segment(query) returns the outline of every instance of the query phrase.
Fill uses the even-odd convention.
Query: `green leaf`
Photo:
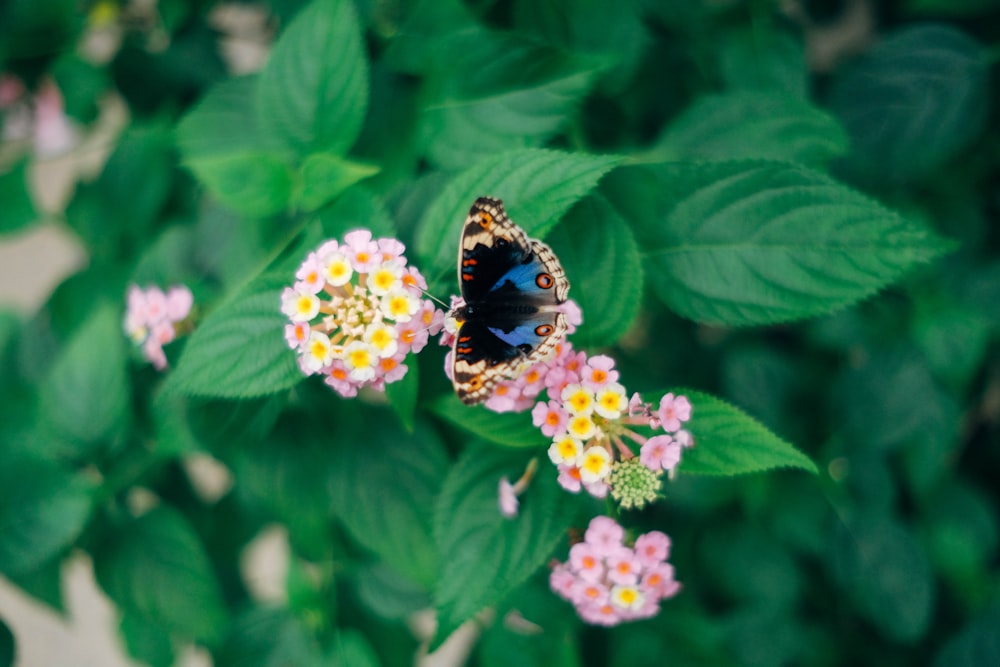
[[[125,612],[183,637],[211,643],[218,641],[227,621],[227,612],[222,599],[221,590],[205,550],[194,531],[181,514],[162,505],[124,526],[104,544],[100,545],[95,555],[95,571],[98,582],[111,599]]]
[[[455,257],[461,226],[473,202],[480,196],[494,196],[504,200],[506,209],[512,220],[533,237],[542,238],[572,205],[587,194],[605,174],[621,160],[615,156],[600,156],[535,149],[523,149],[488,157],[456,176],[426,210],[416,232],[415,249],[427,271],[428,282],[439,282],[444,274],[455,275]],[[442,242],[454,238],[454,243]]]
[[[300,168],[301,190],[298,196],[298,206],[304,211],[312,211],[332,200],[356,183],[369,177],[378,172],[378,167],[345,160],[328,153],[314,153],[307,157]]]
[[[572,496],[559,487],[553,475],[538,475],[520,498],[520,511],[515,519],[506,519],[499,513],[497,487],[503,476],[513,480],[522,474],[525,463],[524,453],[480,446],[467,448],[446,479],[435,508],[434,531],[441,561],[445,564],[434,594],[438,618],[437,632],[431,648],[438,646],[457,628],[485,608],[499,603],[544,564],[565,534]]]
[[[669,125],[646,160],[689,160],[706,159],[717,160],[751,158],[787,160],[811,164],[822,164],[848,152],[848,142],[846,134],[836,119],[801,98],[788,94],[739,91],[700,97]]]
[[[938,652],[933,662],[933,667],[980,667],[1000,663],[1000,636],[995,629],[1000,626],[1000,608],[995,604],[975,618],[947,641]]]
[[[262,275],[248,284],[204,320],[189,339],[176,368],[169,376],[164,386],[164,395],[179,393],[195,396],[226,398],[250,398],[282,391],[294,385],[303,378],[294,353],[285,343],[283,335],[286,319],[280,310],[282,288],[292,282],[292,276],[275,272]]]
[[[921,178],[956,155],[983,132],[988,118],[989,62],[982,46],[958,29],[937,23],[904,27],[877,45],[852,67],[844,69],[832,82],[828,105],[841,120],[850,136],[853,150],[848,160],[848,167],[861,178],[890,183]]]
[[[809,71],[804,45],[799,31],[783,28],[769,21],[754,21],[751,25],[730,30],[718,36],[717,44],[720,73],[726,90],[753,91],[776,93],[785,93],[804,99],[807,94],[807,75]]]
[[[570,297],[580,306],[584,315],[584,322],[571,337],[576,348],[597,348],[612,344],[629,330],[637,315],[643,294],[643,274],[639,250],[631,231],[618,213],[602,197],[588,197],[573,207],[548,238],[571,281]]]
[[[407,358],[408,372],[400,380],[386,385],[385,390],[386,396],[407,432],[413,432],[415,421],[415,414],[420,386],[419,377],[419,368],[415,355]]]
[[[337,633],[331,650],[327,653],[331,661],[331,667],[377,667],[381,664],[375,651],[370,642],[359,631],[348,628],[344,628]]]
[[[465,405],[452,393],[429,403],[427,407],[442,420],[492,443],[514,448],[541,447],[549,440],[533,425],[530,413],[497,413],[482,407],[470,407]]]
[[[814,170],[786,163],[754,161],[665,165],[646,175],[635,169],[618,171],[608,179],[606,190],[620,212],[636,226],[636,234],[645,254],[648,282],[656,294],[674,311],[695,321],[740,326],[790,321],[826,313],[859,301],[903,276],[908,270],[949,250],[949,244],[924,228]]]
[[[38,217],[29,188],[28,179],[27,160],[22,160],[16,164],[8,171],[0,173],[0,202],[4,202],[0,209],[0,234],[18,231],[27,227],[35,221]]]
[[[101,447],[120,444],[130,422],[129,382],[126,365],[125,339],[118,313],[108,304],[97,309],[79,329],[57,357],[40,389],[40,404],[44,422],[54,438],[57,453],[69,457],[89,457]]]
[[[16,652],[16,643],[13,635],[6,623],[0,618],[0,667],[13,667]]]
[[[368,94],[368,65],[353,3],[349,0],[316,0],[301,10],[279,37],[261,74],[257,100],[260,124],[264,132],[277,138],[291,151],[301,156],[317,152],[343,155],[357,139],[366,110]]]
[[[952,17],[969,17],[981,14],[985,14],[996,11],[998,5],[997,0],[906,0],[903,4],[904,10],[907,14],[924,15],[935,17],[947,16]]]
[[[699,392],[681,391],[689,398],[693,407],[691,420],[684,426],[694,437],[694,446],[683,452],[680,471],[690,474],[731,475],[754,473],[776,468],[795,468],[814,473],[818,472],[814,463],[805,455],[737,408],[713,396]]]
[[[321,223],[322,239],[341,238],[348,231],[359,228],[368,228],[376,239],[381,236],[394,237],[399,235],[392,217],[386,209],[384,203],[362,184],[350,188],[334,202],[313,214]]]
[[[228,80],[214,87],[177,125],[176,136],[183,162],[208,188],[213,195],[226,206],[247,216],[264,217],[280,212],[288,206],[293,190],[293,174],[287,157],[282,150],[280,143],[262,132],[256,117],[256,92],[259,86],[259,77],[252,76]]]
[[[172,152],[168,134],[161,125],[148,124],[144,125],[131,125],[123,135],[107,161],[98,181],[99,193],[106,203],[107,210],[114,214],[115,226],[130,237],[141,237],[149,233],[160,212],[166,204],[174,179],[175,157]],[[98,238],[93,240],[99,244],[106,240],[108,232],[108,220],[104,220]]]
[[[832,565],[833,575],[843,595],[855,604],[855,611],[873,624],[880,634],[894,642],[913,643],[922,638],[930,622],[934,599],[934,583],[932,573],[924,553],[917,542],[905,528],[889,518],[865,513],[836,531],[832,548],[833,556]]]
[[[82,477],[73,473],[59,465],[31,456],[7,454],[0,469],[0,572],[10,576],[25,575],[34,571],[75,541],[85,526],[90,516],[92,505],[92,485]]]
[[[397,422],[381,412],[345,405],[340,411],[338,438],[330,452],[328,486],[333,511],[356,541],[379,556],[386,564],[413,581],[429,587],[438,575],[440,564],[433,545],[429,510],[444,479],[448,463],[446,451],[436,432],[419,418],[412,435],[404,432]]]
[[[574,110],[591,86],[599,70],[595,61],[542,46],[512,35],[463,32],[451,37],[438,47],[443,66],[437,69],[420,121],[419,129],[429,160],[442,169],[453,170],[472,165],[486,155],[510,149],[540,146],[567,123]]]
[[[134,614],[123,614],[120,624],[120,632],[130,655],[140,660],[151,667],[171,667],[175,662],[175,657],[170,635],[164,628]]]
[[[280,665],[322,665],[318,647],[307,628],[286,608],[273,608],[253,607],[241,614],[230,627],[227,636],[214,657],[214,667],[276,667]]]

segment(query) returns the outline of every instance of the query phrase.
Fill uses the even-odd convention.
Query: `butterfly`
[[[550,357],[567,331],[567,318],[559,307],[566,302],[570,285],[556,256],[547,245],[529,238],[525,232],[508,218],[501,200],[480,196],[471,207],[462,229],[458,257],[458,276],[464,304],[450,312],[458,327],[452,355],[453,386],[459,398],[466,404],[473,405],[488,399],[498,381],[517,376],[531,365]]]

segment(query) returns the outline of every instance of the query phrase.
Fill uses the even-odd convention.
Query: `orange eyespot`
[[[543,289],[550,289],[554,284],[554,280],[551,274],[545,273],[541,273],[536,276],[536,285]]]
[[[547,336],[553,333],[554,329],[553,325],[547,324],[543,324],[535,328],[535,333],[539,336]]]
[[[487,212],[481,210],[478,224],[484,229],[489,229],[493,222],[493,216]]]

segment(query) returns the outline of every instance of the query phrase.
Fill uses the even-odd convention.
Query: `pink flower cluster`
[[[537,403],[532,411],[533,422],[552,442],[547,453],[559,471],[559,483],[574,494],[584,489],[596,497],[604,497],[609,491],[612,471],[616,461],[631,459],[635,454],[625,441],[630,440],[639,448],[640,462],[655,474],[673,469],[680,461],[682,448],[694,444],[690,434],[680,428],[691,416],[692,406],[687,398],[669,393],[662,397],[657,410],[644,403],[637,393],[628,398],[624,387],[617,382],[619,375],[611,358],[603,355],[588,357],[582,352],[564,358],[565,366],[549,369],[547,378],[557,377],[558,382],[547,382],[549,401]],[[634,425],[662,430],[666,433],[647,438],[633,430]]]
[[[192,292],[186,286],[171,286],[165,294],[160,288],[154,286],[143,289],[136,285],[130,285],[127,294],[127,309],[123,324],[124,330],[133,343],[141,348],[144,357],[159,370],[167,368],[167,362],[163,347],[175,339],[189,315],[193,304]]]
[[[582,620],[590,624],[610,626],[623,622],[653,617],[658,613],[661,601],[677,594],[681,586],[675,579],[674,567],[667,562],[671,544],[667,535],[656,530],[640,535],[631,547],[624,545],[625,532],[621,525],[605,515],[592,519],[584,535],[584,541],[576,544],[570,549],[568,562],[556,564],[550,575],[550,587],[559,595],[573,604]]]
[[[330,239],[308,254],[296,272],[296,282],[281,293],[281,311],[291,320],[285,329],[286,343],[297,352],[301,370],[307,375],[323,374],[327,384],[344,397],[354,397],[362,386],[370,386],[377,390],[404,377],[409,368],[403,363],[408,352],[418,352],[426,345],[429,336],[440,330],[445,315],[429,300],[421,298],[427,283],[417,269],[407,264],[404,245],[394,238],[373,239],[370,230],[360,229],[346,234],[342,242]]]
[[[31,141],[37,154],[44,157],[59,155],[69,151],[79,143],[79,132],[65,113],[63,96],[55,82],[49,78],[43,79],[35,93],[29,92],[19,78],[9,74],[0,73],[0,138],[4,141]]]

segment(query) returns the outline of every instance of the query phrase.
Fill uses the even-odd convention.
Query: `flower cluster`
[[[559,381],[547,383],[550,400],[537,403],[532,412],[533,422],[552,442],[548,450],[549,458],[559,469],[559,484],[574,494],[582,489],[597,497],[605,497],[609,492],[622,508],[640,508],[656,499],[660,490],[662,472],[672,470],[679,462],[683,448],[693,443],[691,435],[680,427],[691,417],[691,405],[687,398],[669,393],[661,398],[658,409],[643,403],[638,393],[628,398],[624,387],[617,381],[619,375],[611,358],[603,355],[591,357],[579,352],[566,358],[567,364],[557,369],[550,369],[547,378],[557,377]],[[647,438],[633,430],[634,425],[660,429],[665,433]],[[638,461],[626,439],[639,447]]]
[[[29,92],[20,79],[13,75],[0,72],[0,140],[14,142],[31,142],[37,155],[46,157],[63,154],[75,147],[80,141],[79,132],[65,112],[63,96],[55,82],[49,78],[43,79],[34,92]]]
[[[355,397],[360,387],[369,386],[379,390],[403,377],[409,368],[403,363],[408,352],[418,352],[426,345],[429,336],[440,330],[445,315],[429,300],[421,298],[427,282],[414,267],[408,267],[403,243],[391,238],[373,239],[370,231],[362,229],[346,233],[342,243],[331,239],[307,256],[296,272],[296,283],[282,292],[281,309],[290,321],[285,330],[286,343],[299,354],[299,366],[306,375],[323,374],[327,384],[344,397]]]
[[[186,286],[172,286],[165,293],[159,288],[154,286],[143,289],[136,285],[130,285],[127,294],[127,308],[123,326],[125,332],[135,345],[141,347],[143,356],[159,370],[167,368],[167,362],[163,346],[174,340],[178,333],[182,331],[193,304],[192,292]]]
[[[658,613],[660,601],[675,596],[682,586],[675,580],[674,567],[666,562],[669,555],[670,541],[667,535],[656,530],[640,535],[631,547],[624,545],[625,532],[621,525],[605,515],[592,519],[584,535],[584,541],[571,546],[568,562],[556,564],[550,576],[550,586],[560,596],[573,603],[580,617],[587,623],[610,626],[626,621],[650,618]]]

